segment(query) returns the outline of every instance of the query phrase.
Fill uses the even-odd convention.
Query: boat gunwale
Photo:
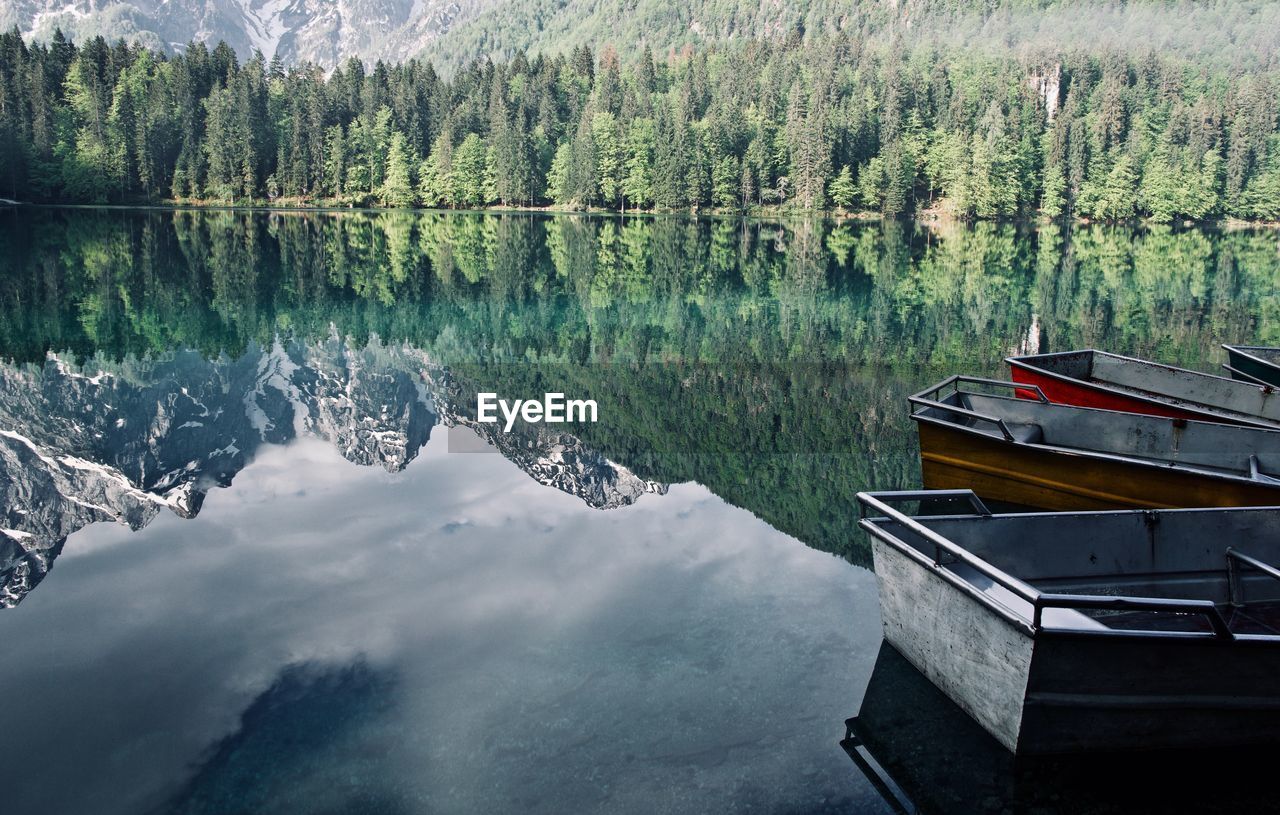
[[[1135,388],[1131,389],[1090,378],[1074,377],[1034,365],[1029,361],[1085,353],[1138,364],[1168,371],[1216,380],[1236,386],[1244,385],[1257,388],[1264,392],[1276,392],[1276,387],[1231,378],[1104,351],[1093,348],[1068,351],[1006,357],[1004,361],[1012,371],[1020,369],[1055,381],[1094,389],[1115,396],[1207,417],[1199,420],[1221,424],[1229,423],[1269,429],[1280,429],[1280,421],[1200,402],[1162,395],[1156,392]],[[1020,383],[1023,388],[1030,388],[1032,383]]]
[[[1261,350],[1274,351],[1280,354],[1280,347],[1274,346],[1250,345],[1238,345],[1222,343],[1221,347],[1229,353],[1236,353],[1256,363],[1280,372],[1280,363],[1260,357],[1248,352]]]
[[[948,405],[940,399],[929,399],[924,395],[936,392],[960,377],[951,377],[935,386],[910,397],[913,409],[909,417],[914,421],[954,430],[1000,443],[1053,452],[1059,454],[1145,467],[1165,472],[1179,472],[1255,486],[1275,486],[1239,472],[1208,468],[1176,461],[1156,460],[1084,448],[1026,441],[986,432],[976,427],[919,412],[918,408],[938,410],[950,408],[968,410],[960,405]],[[1043,406],[1055,409],[1089,411],[1114,414],[1118,416],[1173,423],[1211,425],[1216,428],[1231,427],[1220,422],[1211,422],[1115,411],[1106,409],[1042,401]],[[983,397],[1012,402],[1025,402],[1032,401],[988,393],[979,393]],[[1280,426],[1236,426],[1243,429],[1280,432]],[[1034,386],[1023,384],[1019,386],[1029,389]],[[957,390],[954,395],[970,393]]]
[[[920,500],[934,494],[953,498],[959,491],[978,497],[971,491],[943,490],[858,492],[857,499],[864,515],[858,526],[878,540],[940,578],[1007,622],[1014,624],[1022,634],[1034,640],[1041,637],[1057,639],[1102,638],[1162,643],[1219,644],[1223,646],[1264,647],[1280,645],[1280,634],[1234,633],[1227,628],[1216,603],[1210,600],[1147,597],[1134,595],[1106,595],[1105,599],[1117,605],[1131,603],[1187,607],[1187,611],[1208,618],[1212,628],[1215,616],[1224,628],[1209,632],[1050,626],[1026,617],[1000,602],[885,528],[892,523],[910,528],[921,523],[916,519],[888,506],[885,500]],[[930,520],[987,522],[1000,519],[1060,518],[1064,516],[1164,516],[1169,514],[1280,511],[1280,505],[1271,506],[1175,508],[1154,510],[1130,509],[1078,511],[1069,512],[981,513],[922,516]],[[1034,596],[1021,598],[1037,608],[1044,597],[1065,601],[1091,601],[1101,596],[1041,591],[932,529],[927,531],[963,554],[968,562],[980,564],[979,571],[999,584],[1013,583],[1027,586]],[[865,517],[868,507],[891,513],[886,515]],[[1047,607],[1074,608],[1056,605]]]

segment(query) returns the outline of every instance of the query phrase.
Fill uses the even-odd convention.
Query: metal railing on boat
[[[1236,638],[1217,605],[1211,600],[1045,593],[999,569],[893,507],[891,503],[939,499],[966,499],[977,517],[992,518],[992,513],[972,490],[892,491],[872,493],[861,492],[857,495],[860,505],[860,527],[932,570],[956,588],[1007,619],[1028,629],[1029,633],[1076,631],[1044,625],[1044,610],[1051,609],[1152,612],[1204,616],[1208,622],[1211,632],[1140,629],[1088,630],[1089,634],[1140,634],[1144,636],[1168,638],[1210,638],[1233,642]],[[943,552],[962,563],[1030,605],[1032,613],[1028,620],[990,597],[967,580],[946,568]],[[931,564],[923,553],[867,518],[868,506],[933,546],[933,555]],[[1260,569],[1280,580],[1280,570],[1228,548],[1228,563],[1234,558]]]
[[[950,385],[957,394],[967,393],[957,386],[964,383],[1013,388],[1016,393],[1020,391],[1034,392],[1039,402],[1048,404],[1049,400],[1037,385],[963,375],[954,375],[927,389],[908,397],[909,403],[914,406],[935,409],[993,424],[999,429],[1006,441],[1014,441],[1015,437],[1004,419],[942,402],[937,399],[938,394]]]

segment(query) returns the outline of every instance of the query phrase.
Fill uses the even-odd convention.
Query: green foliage
[[[547,188],[546,197],[559,204],[569,203],[571,196],[569,185],[570,164],[572,160],[572,153],[569,143],[562,142],[557,149],[549,171],[547,175]]]
[[[844,165],[837,176],[829,183],[828,194],[833,203],[842,210],[851,210],[856,202],[857,190],[853,180],[851,171],[848,165]]]
[[[1084,214],[1103,220],[1123,220],[1131,218],[1135,215],[1138,194],[1137,177],[1132,161],[1128,154],[1122,152],[1112,163],[1110,168],[1101,179],[1089,183],[1081,192],[1079,207]]]
[[[594,150],[596,183],[602,204],[611,207],[617,207],[620,203],[623,193],[624,168],[623,153],[618,134],[618,124],[613,114],[606,111],[594,115],[591,122],[592,145]]]
[[[626,174],[623,180],[623,196],[635,207],[647,207],[653,203],[653,168],[654,132],[652,119],[638,118],[631,122],[628,132],[626,149],[625,170]]]
[[[1227,3],[1207,3],[1196,0],[933,0],[842,0],[838,2],[787,0],[766,3],[689,0],[677,5],[664,0],[507,0],[450,27],[448,35],[432,39],[422,54],[449,72],[466,70],[476,59],[504,60],[517,53],[566,55],[583,46],[611,43],[625,53],[638,53],[642,46],[660,55],[778,32],[780,42],[794,43],[806,32],[838,31],[873,45],[909,36],[945,47],[980,44],[985,51],[1051,49],[1116,52],[1144,48],[1151,44],[1213,64],[1264,65],[1275,46],[1271,33],[1280,28],[1280,9],[1270,0],[1233,0]]]
[[[393,131],[387,157],[387,164],[380,196],[382,203],[387,206],[399,207],[412,206],[416,200],[416,194],[411,174],[412,159],[404,135],[397,131]]]
[[[0,185],[11,198],[47,202],[125,203],[173,197],[242,202],[283,197],[290,202],[481,207],[496,203],[668,211],[863,208],[895,217],[934,207],[965,219],[997,219],[1034,213],[1107,219],[1276,218],[1275,189],[1280,182],[1280,133],[1273,103],[1280,91],[1280,69],[1245,55],[1226,61],[1203,49],[1141,55],[1084,44],[1070,50],[993,48],[981,52],[949,37],[888,36],[886,5],[872,3],[857,38],[835,23],[772,40],[705,44],[672,53],[656,65],[649,49],[624,59],[608,46],[598,56],[580,42],[566,55],[507,54],[444,78],[418,59],[369,71],[356,59],[327,74],[311,65],[268,68],[259,56],[240,64],[229,47],[194,44],[173,58],[95,38],[76,46],[29,45],[13,32],[0,34]],[[993,0],[976,19],[968,5],[935,0],[903,0],[917,24],[1006,26],[1000,11],[1057,15],[1068,5],[1057,0]],[[1125,31],[1154,6],[1138,0],[1144,10],[1115,21]],[[644,4],[636,13],[666,20],[669,12]],[[1227,12],[1188,9],[1186,14],[1209,19]],[[1233,17],[1226,28],[1246,31]]]
[[[440,134],[432,148],[430,155],[422,164],[419,170],[419,198],[425,205],[434,207],[451,206],[457,203],[454,196],[454,186],[452,172],[452,157],[453,151],[448,130]]]
[[[491,200],[487,174],[487,157],[484,142],[477,133],[468,133],[454,153],[452,166],[453,200],[463,206],[480,206]]]

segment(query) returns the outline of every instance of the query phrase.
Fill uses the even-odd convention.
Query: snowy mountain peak
[[[58,28],[76,41],[99,34],[110,40],[122,37],[159,50],[180,51],[192,40],[213,44],[223,39],[245,59],[259,49],[268,60],[277,56],[290,65],[309,61],[330,69],[354,55],[365,60],[403,61],[418,54],[450,28],[500,4],[501,0],[264,0],[78,0],[14,0],[0,5],[0,23],[7,29],[16,25],[29,39],[49,39]]]

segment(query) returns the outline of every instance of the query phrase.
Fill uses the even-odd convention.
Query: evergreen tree
[[[453,197],[458,204],[465,206],[482,206],[490,200],[487,179],[487,157],[484,142],[477,133],[469,133],[458,147],[453,157],[452,179],[454,192]]]
[[[430,155],[423,163],[419,172],[419,197],[424,205],[435,207],[457,206],[460,202],[455,195],[456,186],[453,177],[453,150],[451,142],[451,132],[446,129],[440,133],[432,147]]]
[[[570,166],[572,162],[572,150],[568,142],[562,142],[558,147],[547,175],[547,184],[546,197],[558,204],[569,204],[572,200],[573,191],[570,187]]]
[[[620,205],[623,193],[624,167],[623,150],[618,136],[616,119],[612,113],[602,112],[594,115],[591,124],[592,152],[594,157],[596,184],[601,202],[606,206],[616,207]]]
[[[442,79],[427,63],[377,64],[369,71],[353,58],[328,75],[313,65],[288,66],[255,53],[241,65],[231,47],[194,44],[172,57],[95,38],[76,45],[57,34],[48,46],[27,44],[18,32],[0,32],[0,192],[6,197],[47,202],[132,202],[171,197],[242,201],[282,195],[302,203],[334,198],[357,204],[414,198],[439,206],[536,203],[672,210],[763,206],[800,210],[859,205],[895,216],[938,205],[961,217],[1003,217],[1035,210],[1050,217],[1079,214],[1098,219],[1268,217],[1280,146],[1276,99],[1280,70],[1268,64],[1234,64],[1202,56],[1105,54],[1087,49],[1061,57],[1061,107],[1028,90],[1043,78],[1044,58],[1010,53],[976,54],[962,46],[856,39],[842,33],[689,48],[655,63],[649,48],[633,58],[579,46],[566,56],[478,63]],[[475,135],[463,152],[453,134]]]
[[[393,131],[390,142],[387,158],[387,164],[382,185],[380,198],[384,205],[396,207],[412,206],[417,199],[411,173],[413,159],[409,151],[407,141],[404,135],[398,131]]]
[[[653,175],[654,133],[652,120],[645,118],[633,120],[629,129],[626,146],[625,173],[623,184],[624,205],[629,201],[634,207],[647,207],[653,203]]]
[[[325,135],[325,157],[323,171],[323,192],[330,197],[336,198],[343,195],[347,168],[345,140],[341,124],[334,124],[327,129]]]
[[[712,203],[717,207],[723,209],[738,209],[739,195],[740,173],[737,161],[731,156],[726,155],[721,157],[715,164],[712,179]]]
[[[849,166],[847,164],[842,166],[841,170],[830,183],[828,189],[828,194],[833,203],[842,210],[848,211],[853,208],[857,192]]]

